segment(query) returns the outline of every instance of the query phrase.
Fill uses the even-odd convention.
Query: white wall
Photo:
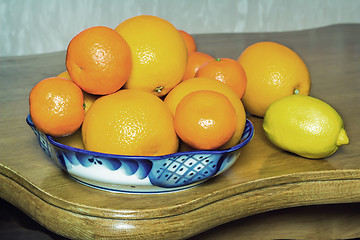
[[[152,14],[163,18],[169,21],[178,28],[193,33],[246,32],[279,31],[299,30],[341,23],[360,23],[360,0],[0,0],[0,56],[14,56],[44,53],[65,50],[72,37],[86,28],[97,25],[102,25],[114,28],[122,21],[133,16],[141,14]]]

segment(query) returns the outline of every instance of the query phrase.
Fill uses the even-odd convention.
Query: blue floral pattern
[[[241,151],[241,147],[245,146],[251,139],[253,135],[253,127],[250,121],[247,120],[241,143],[229,150],[219,151],[205,151],[183,152],[158,157],[128,156],[115,155],[99,153],[78,149],[63,145],[54,141],[51,137],[44,134],[34,127],[29,115],[26,120],[36,135],[42,149],[51,157],[58,161],[62,168],[75,178],[79,178],[86,183],[86,179],[89,179],[90,185],[96,181],[98,187],[109,188],[102,186],[102,182],[107,182],[113,185],[147,185],[170,189],[182,187],[206,180],[221,173],[229,168],[237,159]],[[128,180],[131,175],[131,180]]]

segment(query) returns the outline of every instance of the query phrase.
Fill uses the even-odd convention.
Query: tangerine
[[[196,51],[197,48],[196,45],[194,38],[190,34],[185,31],[181,30],[179,30],[179,31],[185,42],[188,53],[189,54]]]
[[[70,42],[67,49],[66,60],[66,66],[72,80],[85,91],[92,94],[103,95],[109,94],[115,92],[121,88],[129,78],[132,69],[131,52],[130,47],[123,37],[114,30],[110,28],[102,26],[96,26],[84,30],[75,36]]]
[[[244,69],[238,61],[228,58],[217,58],[210,60],[200,66],[195,75],[195,77],[204,77],[213,78],[217,80],[226,84],[231,87],[240,99],[242,98],[244,94],[246,89],[247,81]]]
[[[30,114],[33,122],[36,128],[44,133],[57,137],[70,135],[80,128],[85,115],[83,105],[84,101],[82,91],[75,83],[66,79],[57,77],[51,77],[53,78],[48,78],[41,81],[34,86],[30,92],[29,101]]]
[[[205,53],[201,52],[193,52],[188,55],[187,65],[182,81],[184,81],[191,78],[194,78],[197,71],[201,65],[208,61],[215,58]]]
[[[200,90],[188,94],[180,101],[176,109],[174,123],[176,132],[183,142],[184,142],[193,148],[203,150],[213,150],[220,147],[229,141],[235,132],[237,122],[235,109],[232,104],[226,96],[218,92],[205,90]]]
[[[88,110],[91,106],[94,101],[99,97],[98,95],[90,94],[84,91],[83,90],[84,102],[84,109],[86,114]],[[61,73],[56,77],[61,77],[72,81],[72,80],[68,72],[69,71],[65,71]]]
[[[173,89],[169,93],[165,98],[164,101],[167,105],[173,115],[175,116],[175,112],[178,105],[181,100],[188,94],[195,91],[202,90],[206,90],[215,91],[224,94],[229,100],[232,103],[236,113],[236,121],[237,121],[235,133],[229,141],[220,148],[224,149],[232,147],[239,143],[245,127],[246,119],[245,111],[242,103],[240,99],[230,87],[225,84],[214,79],[201,77],[189,79],[179,84]]]

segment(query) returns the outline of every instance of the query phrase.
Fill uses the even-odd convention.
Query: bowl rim
[[[112,154],[93,151],[77,148],[62,144],[54,140],[52,136],[45,134],[48,141],[53,145],[59,148],[80,153],[94,156],[98,157],[109,158],[117,158],[133,160],[158,160],[170,158],[184,155],[189,154],[193,155],[202,154],[222,154],[226,153],[233,152],[243,147],[250,142],[254,135],[254,127],[251,121],[246,118],[245,128],[248,127],[250,131],[247,137],[242,141],[236,145],[230,148],[222,150],[199,150],[179,152],[174,153],[170,154],[155,156],[148,156],[128,155]],[[36,129],[37,129],[32,121],[30,113],[25,119],[28,125]],[[40,130],[37,131],[41,132]]]

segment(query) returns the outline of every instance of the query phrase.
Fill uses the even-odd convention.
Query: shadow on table
[[[0,199],[0,240],[20,240],[24,239],[29,240],[65,240],[67,239],[52,232],[43,227],[39,224],[33,220],[14,206],[4,200]]]

